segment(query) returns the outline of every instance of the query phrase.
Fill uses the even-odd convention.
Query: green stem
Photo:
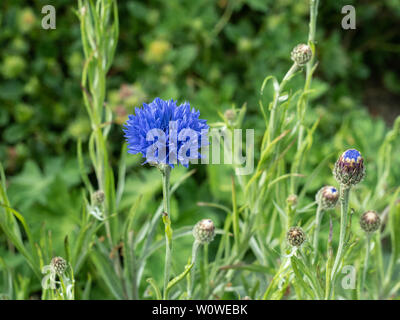
[[[276,113],[280,95],[286,85],[288,81],[291,77],[298,69],[298,66],[295,62],[291,67],[285,75],[278,87],[275,91],[273,103],[271,110],[270,117],[269,126],[269,142],[273,141],[275,132],[275,123]]]
[[[385,279],[385,275],[383,263],[382,243],[381,240],[381,232],[379,229],[375,234],[375,244],[374,242],[376,249],[376,258],[377,264],[376,262],[377,268],[377,276],[380,278],[378,278],[381,283],[385,284],[384,279]],[[383,288],[384,290],[384,286],[383,284]]]
[[[234,237],[235,247],[236,253],[239,249],[240,244],[239,225],[239,216],[237,208],[236,196],[236,192],[234,180],[234,179],[233,175],[231,178],[232,186],[232,197],[233,217],[233,229]]]
[[[309,26],[308,43],[315,44],[316,25],[318,13],[319,0],[310,0],[310,19]],[[300,123],[298,135],[297,146],[297,152],[301,152],[304,138],[304,134],[305,128],[303,122],[304,115],[307,109],[308,103],[308,99],[305,95],[304,102],[304,108],[299,116],[300,118]],[[312,79],[313,69],[315,58],[314,51],[312,57],[306,66],[306,81],[304,87],[303,92],[307,92],[311,85]],[[297,186],[295,177],[291,177],[291,193],[295,194]],[[293,168],[292,172],[299,172],[301,167],[302,159],[302,153],[300,156],[297,166]]]
[[[303,262],[305,266],[308,270],[309,271],[308,275],[308,279],[309,277],[311,287],[315,295],[317,300],[322,300],[323,294],[323,290],[320,285],[319,280],[315,277],[313,277],[311,272],[312,268],[307,259],[307,258],[301,249],[300,247],[297,251]]]
[[[295,209],[291,206],[293,205],[288,205],[287,208],[287,217],[286,230],[288,230],[293,226],[293,222],[295,214]]]
[[[328,300],[331,292],[332,283],[330,278],[331,274],[332,267],[333,261],[332,239],[333,233],[333,229],[332,218],[330,217],[329,221],[330,223],[328,241],[327,248],[328,254],[328,258],[326,264],[326,274],[325,272],[326,277],[325,296],[325,300]]]
[[[362,293],[364,289],[365,283],[368,267],[369,258],[370,254],[370,239],[371,237],[368,233],[367,235],[367,242],[366,253],[364,263],[363,275],[361,285],[360,292]]]
[[[348,211],[349,203],[350,187],[345,186],[341,185],[340,189],[341,197],[340,199],[341,203],[341,213],[340,230],[338,250],[336,256],[333,268],[332,269],[332,273],[331,277],[332,283],[332,291],[334,288],[334,282],[336,275],[339,270],[339,266],[343,255],[343,250],[345,242],[346,233],[348,221]]]
[[[208,243],[205,243],[203,247],[203,270],[205,271],[203,277],[203,281],[204,285],[203,290],[203,295],[204,297],[207,290],[208,290],[209,280],[209,270],[208,251]]]
[[[171,226],[170,213],[170,174],[171,168],[167,165],[162,165],[161,171],[162,173],[163,202],[163,210],[164,210],[162,218],[164,223],[165,228],[166,250],[165,258],[164,279],[164,285],[163,298],[164,300],[168,299],[167,287],[169,282],[171,265],[172,249],[172,237],[173,231]]]
[[[318,244],[320,227],[323,214],[323,211],[320,205],[318,205],[316,213],[315,225],[316,223],[314,234],[313,245],[315,252],[315,257],[317,256],[318,248]]]
[[[198,250],[200,246],[200,241],[199,243],[196,239],[193,244],[192,251],[192,257],[191,262],[193,265],[192,269],[190,271],[190,279],[188,283],[187,294],[187,298],[190,299],[192,295],[195,277],[195,271],[196,261]]]

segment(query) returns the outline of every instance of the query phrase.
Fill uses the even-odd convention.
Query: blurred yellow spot
[[[164,60],[165,56],[171,48],[171,44],[168,41],[164,40],[155,40],[150,43],[146,52],[145,59],[148,63],[158,62],[162,62]]]

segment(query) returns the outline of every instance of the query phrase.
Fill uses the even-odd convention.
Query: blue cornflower
[[[354,149],[349,149],[344,152],[339,158],[336,162],[333,172],[335,179],[340,183],[345,186],[349,187],[357,184],[364,178],[365,172],[364,162],[363,158],[361,154],[358,150]]]
[[[187,168],[191,159],[201,159],[201,154],[197,151],[203,146],[208,145],[208,137],[207,135],[209,127],[204,119],[199,119],[200,112],[190,108],[190,104],[186,102],[178,106],[175,101],[171,100],[165,101],[159,98],[155,98],[154,101],[149,104],[144,103],[142,108],[135,108],[135,114],[129,116],[123,130],[128,144],[128,153],[134,154],[141,153],[146,160],[144,163],[148,163],[156,165],[161,164],[167,164],[173,168],[175,164],[182,164]]]

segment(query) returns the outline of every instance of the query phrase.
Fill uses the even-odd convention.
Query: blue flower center
[[[336,193],[337,191],[337,189],[333,187],[331,189],[331,193]]]
[[[358,150],[354,149],[350,149],[346,151],[345,151],[342,156],[343,160],[344,160],[347,162],[355,162],[357,163],[362,159],[361,154]]]

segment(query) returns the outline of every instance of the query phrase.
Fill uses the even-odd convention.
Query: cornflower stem
[[[330,216],[329,222],[330,226],[329,227],[329,234],[328,241],[327,245],[328,257],[326,264],[326,275],[325,296],[325,300],[328,300],[331,291],[331,287],[332,285],[330,277],[332,268],[333,260],[332,240],[333,236],[333,226],[332,219]]]
[[[317,300],[322,300],[323,294],[323,290],[320,286],[318,280],[313,278],[309,278],[311,287],[315,295]],[[312,267],[309,263],[307,258],[303,251],[302,251],[300,247],[297,251],[302,260],[306,267],[307,268],[311,271]]]
[[[334,281],[339,268],[339,265],[343,255],[343,250],[346,236],[346,232],[348,223],[348,211],[349,203],[350,187],[342,185],[340,187],[341,215],[340,230],[338,250],[336,256],[332,271],[331,279],[332,283],[332,291],[334,288]]]
[[[236,252],[238,252],[240,244],[239,225],[239,216],[237,208],[236,196],[236,192],[234,178],[232,175],[231,179],[232,185],[232,197],[233,217],[233,228],[234,234],[235,248]]]
[[[324,210],[323,212],[322,206],[318,204],[317,210],[316,212],[315,227],[313,243],[313,247],[315,251],[315,254],[314,259],[317,255],[318,249],[318,244],[320,227],[323,214]]]
[[[276,113],[280,95],[286,85],[288,81],[298,69],[298,64],[294,63],[285,75],[278,87],[279,88],[275,88],[275,91],[273,103],[271,110],[270,116],[269,127],[269,142],[273,141],[275,132],[275,123]]]
[[[205,270],[204,275],[204,290],[203,295],[204,297],[204,293],[207,291],[209,282],[209,274],[207,273],[208,271],[209,266],[208,255],[208,243],[205,243],[203,247],[203,270]]]
[[[163,213],[162,217],[165,228],[166,250],[165,257],[164,280],[164,285],[163,298],[164,300],[168,299],[167,292],[168,283],[169,283],[171,265],[172,249],[172,237],[173,231],[171,226],[170,211],[170,173],[171,169],[167,164],[161,166],[162,178],[163,200]]]
[[[295,213],[295,210],[292,205],[288,205],[287,212],[287,218],[286,229],[288,230],[294,225],[292,225]]]
[[[195,278],[195,269],[198,250],[201,244],[196,239],[193,244],[192,251],[192,255],[191,262],[193,265],[192,269],[190,271],[190,279],[188,283],[187,292],[187,299],[191,299],[192,295],[194,282]]]
[[[303,145],[305,126],[304,128],[303,121],[304,115],[307,109],[308,103],[308,99],[305,95],[304,104],[304,108],[299,116],[300,118],[300,123],[298,135],[297,146],[297,152],[301,152],[299,156],[299,160],[292,172],[299,172],[301,167],[303,153],[302,152],[302,145]],[[313,44],[315,43],[316,27],[317,18],[318,14],[318,10],[319,0],[310,0],[310,16],[309,27],[308,42]],[[314,51],[311,60],[307,63],[306,68],[306,81],[304,87],[303,92],[306,92],[310,89],[312,80],[313,69],[315,58]],[[296,178],[292,176],[291,181],[291,193],[296,193],[297,186],[296,183]]]
[[[362,280],[361,285],[360,291],[362,295],[362,293],[364,289],[365,283],[368,267],[369,258],[370,254],[370,250],[371,236],[370,234],[367,234],[366,254],[365,256],[363,272]]]

